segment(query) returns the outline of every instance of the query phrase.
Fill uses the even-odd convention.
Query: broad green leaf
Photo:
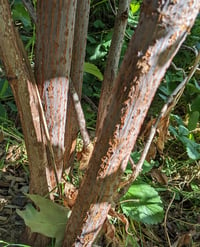
[[[101,81],[103,80],[103,76],[101,72],[96,65],[95,65],[91,63],[85,62],[84,65],[84,72],[86,72],[95,76]]]
[[[132,2],[130,5],[130,7],[132,14],[136,13],[138,11],[140,7],[140,3],[133,1]]]
[[[200,159],[200,144],[197,143],[193,140],[192,140],[185,136],[180,136],[178,137],[181,142],[185,145],[187,153],[189,157],[190,158],[194,160]]]
[[[179,125],[178,130],[178,134],[181,136],[188,136],[189,135],[189,131],[185,126],[181,125]]]
[[[196,160],[200,159],[200,144],[197,143],[187,138],[187,139],[186,147],[187,153],[189,157],[190,158],[194,160]]]
[[[171,114],[172,121],[173,120],[175,120],[176,121],[178,125],[184,125],[183,121],[181,117],[177,115]]]
[[[17,209],[17,213],[24,219],[26,225],[31,228],[31,231],[34,232],[40,233],[48,237],[55,238],[56,240],[55,246],[57,247],[61,246],[64,236],[65,228],[66,224],[69,214],[69,210],[55,203],[48,199],[46,199],[38,195],[32,195],[28,194],[27,197],[28,197],[35,203],[38,208],[39,206],[39,211],[30,204],[27,205],[25,210],[21,211]]]
[[[178,137],[178,134],[175,128],[171,125],[169,127],[169,131],[176,137]]]
[[[121,198],[121,207],[124,214],[133,219],[147,224],[156,224],[162,221],[164,213],[163,212],[163,207],[161,199],[157,192],[154,188],[147,184],[141,181],[136,181],[129,189],[127,193]]]
[[[199,120],[199,111],[195,111],[190,114],[188,125],[188,128],[190,131],[195,129]]]
[[[14,20],[20,20],[26,28],[27,27],[31,27],[31,21],[30,16],[29,16],[27,11],[25,9],[22,3],[18,3],[14,5],[14,10],[13,8],[12,15]]]
[[[191,95],[195,93],[199,93],[200,91],[200,86],[199,86],[197,81],[195,79],[194,84],[192,83],[188,83],[187,85],[187,89],[188,91]]]
[[[198,95],[192,102],[191,106],[191,110],[192,112],[196,111],[200,111],[200,95]]]
[[[7,90],[9,86],[9,84],[7,80],[5,80],[0,90],[0,97],[1,99],[4,95],[5,96]],[[0,86],[1,86],[1,85],[0,84]]]

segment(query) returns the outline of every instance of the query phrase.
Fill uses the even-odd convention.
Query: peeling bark
[[[79,191],[77,199],[66,227],[66,232],[63,246],[90,246],[98,234],[105,220],[112,203],[112,197],[116,192],[121,176],[125,169],[131,151],[135,143],[146,114],[154,95],[167,68],[190,29],[200,8],[199,0],[160,1],[152,0],[145,0],[141,11],[140,22],[134,36],[130,42],[129,47],[109,97],[108,105],[102,115],[103,121],[99,120],[98,135],[86,175]],[[71,63],[76,0],[56,1],[52,0],[46,1],[38,0],[38,15],[36,61],[36,77],[43,102],[52,143],[56,157],[58,174],[60,178],[64,164],[63,160],[65,145],[73,143],[76,137],[77,127],[71,127],[75,120],[73,110],[66,115],[69,77]],[[11,85],[20,115],[30,166],[30,193],[45,195],[49,192],[48,185],[53,188],[55,183],[51,161],[48,156],[45,136],[42,128],[37,96],[35,79],[21,41],[13,26],[8,0],[0,0],[0,55],[5,67],[6,74]],[[71,75],[77,91],[81,93],[82,67],[84,59],[85,40],[80,42],[82,37],[86,37],[86,20],[76,35],[83,30],[83,36],[77,36],[77,43],[74,55]],[[31,234],[27,231],[26,242],[34,246],[46,246],[48,239],[37,234]],[[70,165],[73,149],[65,152],[67,165]],[[66,134],[64,140],[65,125],[68,120],[72,121],[66,129],[70,134],[74,133],[70,140]],[[89,1],[78,1],[79,5],[84,4],[88,16]],[[83,9],[78,8],[84,19],[85,15]],[[76,24],[81,23],[81,17]]]
[[[77,199],[66,227],[66,232],[63,246],[74,246],[78,247],[85,246],[91,246],[94,240],[98,234],[105,220],[112,202],[112,197],[117,188],[121,174],[124,172],[132,149],[135,144],[139,131],[155,93],[172,59],[187,35],[194,22],[200,8],[200,2],[197,0],[163,1],[143,1],[139,25],[133,37],[130,42],[128,49],[122,64],[109,100],[109,106],[104,113],[104,122],[100,124],[100,129],[89,164],[89,168],[79,191]]]

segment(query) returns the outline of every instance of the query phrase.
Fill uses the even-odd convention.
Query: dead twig
[[[176,193],[174,192],[173,196],[167,208],[164,219],[164,224],[163,222],[166,237],[169,245],[169,247],[171,247],[171,243],[168,232],[167,227],[167,219],[169,210],[175,198]]]
[[[86,127],[86,123],[83,111],[80,100],[75,88],[71,79],[69,81],[69,88],[71,95],[71,96],[73,100],[74,106],[76,113],[76,115],[78,123],[80,129],[81,135],[83,139],[84,147],[86,147],[91,143],[89,135]]]
[[[82,99],[86,101],[91,107],[96,113],[98,111],[98,107],[96,105],[88,96],[84,95],[82,95]]]

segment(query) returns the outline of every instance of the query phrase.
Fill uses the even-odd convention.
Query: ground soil
[[[156,172],[157,176],[153,176],[149,173],[149,178],[156,184],[160,183],[160,187],[164,186],[168,187],[168,191],[160,192],[167,215],[164,223],[151,226],[140,224],[134,222],[136,234],[133,238],[136,239],[137,247],[141,246],[146,247],[164,247],[170,246],[167,240],[167,233],[173,247],[200,247],[200,194],[198,190],[194,192],[191,187],[192,183],[197,185],[200,184],[200,163],[198,160],[196,163],[179,167],[177,163],[175,172],[167,177],[167,184],[162,185],[160,177],[163,174]],[[0,140],[0,243],[0,247],[7,246],[1,242],[2,241],[12,243],[20,243],[20,239],[25,227],[24,222],[17,213],[16,210],[20,210],[24,208],[27,203],[25,193],[28,193],[29,189],[29,175],[27,159],[24,149],[24,145],[22,144],[12,142],[10,143],[6,140]],[[121,221],[115,225],[115,231],[118,238],[114,237],[115,242],[124,237],[121,233],[123,231],[126,236],[125,226]],[[107,245],[102,244],[103,242],[108,243],[107,240],[103,236],[104,241],[97,241],[98,244],[93,246],[108,246],[113,247],[113,242],[111,238],[111,244]],[[177,193],[174,199],[172,189],[177,189]],[[116,246],[124,247],[122,244]],[[133,245],[126,244],[128,247]],[[6,245],[9,246],[17,246],[15,245]]]
[[[29,189],[29,183],[28,174],[25,168],[20,161],[22,157],[23,153],[19,145],[13,145],[6,147],[8,141],[4,141],[0,143],[0,159],[1,163],[0,176],[0,240],[11,243],[17,243],[21,235],[25,228],[24,222],[15,210],[19,209],[23,209],[27,201],[26,197],[24,193],[27,193]],[[1,246],[5,246],[2,242]],[[6,148],[8,150],[5,152]]]

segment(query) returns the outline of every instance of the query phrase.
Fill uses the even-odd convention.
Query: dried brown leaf
[[[150,134],[152,126],[155,124],[156,120],[155,118],[153,119],[151,119],[146,125],[144,129],[141,134],[141,136],[140,136],[143,141],[146,141],[148,138]]]
[[[148,152],[146,158],[146,159],[149,163],[150,161],[155,159],[157,152],[156,144],[153,142],[151,144]]]
[[[74,206],[78,193],[78,189],[72,184],[68,182],[65,183],[64,193],[65,195],[63,199],[63,202],[66,207],[72,208]]]
[[[151,173],[152,178],[154,179],[159,183],[163,185],[167,185],[168,183],[168,178],[163,172],[158,169],[152,169],[150,175]]]
[[[189,233],[185,233],[187,234],[184,234],[178,238],[178,240],[171,246],[174,247],[191,247],[192,239],[192,235]]]
[[[0,131],[0,143],[4,141],[4,135],[2,131]]]
[[[108,242],[113,242],[113,241],[115,237],[115,229],[114,225],[110,223],[108,219],[106,219],[105,223],[104,221],[103,229],[105,233],[106,238]]]
[[[132,235],[128,232],[129,224],[128,219],[122,214],[118,213],[113,209],[111,208],[109,211],[109,215],[113,217],[118,218],[125,226],[125,230],[127,234]]]
[[[82,153],[81,151],[78,155],[80,160],[80,170],[86,170],[88,166],[91,155],[93,151],[94,146],[93,143],[90,143],[88,146],[83,148]]]
[[[168,133],[169,121],[169,114],[166,115],[162,118],[161,119],[158,125],[157,132],[158,133],[158,137],[156,143],[157,149],[160,154],[162,154],[164,149],[164,147],[167,137]]]

